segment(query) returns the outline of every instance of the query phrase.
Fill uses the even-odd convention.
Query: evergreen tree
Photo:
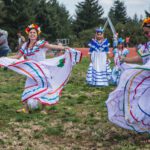
[[[33,1],[27,0],[3,0],[5,4],[5,9],[7,9],[7,17],[5,18],[6,26],[11,27],[13,29],[14,27],[15,31],[17,28],[17,30],[21,28],[21,29],[25,27],[29,24],[33,23],[35,20],[35,9],[37,6],[37,0],[31,0]]]
[[[115,24],[119,23],[119,22],[124,24],[125,22],[126,24],[127,19],[127,15],[126,8],[124,4],[125,3],[119,0],[115,0],[114,3],[109,12],[109,15],[113,23]]]
[[[65,7],[64,6],[59,4],[57,0],[48,0],[50,1],[44,0],[2,0],[5,5],[4,9],[5,9],[7,13],[6,14],[4,18],[4,22],[2,24],[0,21],[0,26],[4,29],[8,31],[9,35],[9,43],[13,51],[17,43],[17,35],[18,30],[24,31],[27,26],[33,23],[37,23],[42,29],[42,36],[46,37],[47,40],[55,41],[57,37],[58,38],[65,38],[69,36],[70,32],[70,21],[69,14]]]
[[[54,33],[53,38],[65,38],[69,37],[69,35],[71,31],[69,30],[71,30],[70,23],[71,25],[69,13],[66,9],[64,5],[60,5],[57,1],[58,0],[52,0],[52,5],[50,6],[54,9],[53,12],[52,20],[53,26],[53,31]]]
[[[4,18],[6,15],[6,10],[4,9],[5,5],[4,7],[4,2],[1,0],[0,1],[0,23],[2,24],[4,22]]]
[[[35,9],[37,6],[37,0],[31,0],[33,1],[27,0],[3,0],[3,1],[5,5],[5,10],[7,10],[7,12],[5,18],[4,17],[5,21],[3,24],[0,24],[4,29],[8,31],[9,35],[9,44],[13,51],[17,44],[17,35],[18,30],[23,31],[24,31],[25,27],[30,24],[35,22]]]
[[[139,21],[137,14],[136,13],[133,17],[133,22],[137,23],[138,25]]]
[[[142,23],[141,22],[136,20],[133,18],[133,20],[128,21],[124,26],[124,32],[125,30],[124,35],[124,37],[129,36],[130,36],[130,46],[134,46],[140,44],[140,43],[144,43],[145,42],[145,38],[143,34],[143,31],[141,25]]]
[[[146,17],[150,17],[150,12],[149,12],[145,10]]]
[[[75,6],[77,7],[76,12],[76,17],[74,23],[74,28],[75,32],[79,33],[80,32],[83,30],[89,29],[94,27],[99,26],[100,22],[101,22],[101,18],[104,12],[102,7],[103,6],[99,5],[98,0],[86,0],[82,2],[80,2]]]
[[[67,38],[69,35],[71,31],[71,26],[70,28],[71,21],[70,23],[69,13],[66,9],[64,5],[60,5],[57,0],[51,0],[47,1],[45,0],[41,0],[39,3],[38,7],[36,9],[37,14],[36,18],[36,22],[42,27],[43,34],[44,33],[46,34],[44,35],[46,38],[52,40],[50,41],[55,41],[57,37],[58,38]]]

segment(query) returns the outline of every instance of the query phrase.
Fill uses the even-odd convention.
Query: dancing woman
[[[118,42],[117,49],[116,47],[113,51],[114,57],[114,64],[115,66],[113,67],[112,74],[112,81],[114,85],[117,85],[119,81],[122,70],[121,69],[120,63],[121,63],[120,61],[121,57],[125,57],[129,54],[129,50],[124,47],[124,41],[121,37],[120,39],[119,37]]]
[[[109,44],[107,39],[105,38],[103,32],[105,31],[101,28],[97,28],[96,31],[95,39],[92,39],[90,43],[88,44],[90,48],[90,60],[91,60],[87,73],[86,80],[89,85],[96,86],[108,86],[109,84],[109,80],[111,75],[111,71],[109,67],[109,65],[107,61],[107,54],[109,50]]]
[[[122,74],[120,80],[118,87],[111,93],[110,94],[108,99],[106,102],[108,110],[108,116],[110,121],[124,128],[137,131],[138,132],[146,132],[150,133],[150,80],[150,18],[148,18],[143,21],[143,30],[145,35],[148,39],[147,43],[144,44],[138,51],[138,55],[132,58],[130,58],[122,57],[122,61],[129,63],[141,62],[145,65],[139,65],[123,64],[126,69]]]
[[[57,103],[59,99],[61,90],[68,80],[73,64],[75,64],[80,58],[80,52],[78,52],[74,50],[67,50],[64,55],[51,59],[46,59],[46,53],[48,50],[55,49],[61,50],[67,48],[61,45],[53,45],[43,40],[38,40],[38,36],[41,32],[40,28],[37,24],[33,24],[29,26],[25,30],[28,35],[28,39],[29,38],[27,42],[23,44],[18,54],[9,58],[4,58],[0,59],[0,65],[2,66],[6,66],[10,69],[15,71],[23,75],[27,76],[27,79],[25,85],[25,89],[22,95],[22,103],[23,101],[25,107],[22,109],[17,110],[17,112],[20,112],[29,113],[29,106],[36,106],[38,102],[39,103],[42,104],[43,108],[42,113],[47,113],[45,109],[46,104],[47,105],[53,105]],[[17,60],[23,56],[24,56],[25,60]],[[74,57],[74,53],[76,53],[76,57]]]

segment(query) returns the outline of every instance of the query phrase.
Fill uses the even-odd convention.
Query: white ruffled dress
[[[26,46],[27,43],[23,44],[23,45],[20,51],[27,59],[25,60],[20,60],[8,58],[0,58],[0,64],[1,66],[5,66],[14,71],[27,77],[26,83],[25,84],[25,88],[22,95],[22,102],[37,101],[45,105],[51,105],[55,104],[59,101],[60,95],[61,92],[64,86],[67,82],[71,73],[73,65],[80,61],[81,57],[81,52],[76,50],[72,49],[66,51],[65,54],[55,58],[50,59],[46,59],[46,53],[47,49],[43,47],[46,42],[44,41],[37,41],[35,45],[32,49],[27,49]]]
[[[119,126],[127,129],[134,130],[141,133],[142,132],[146,132],[150,133],[150,42],[149,42],[144,45],[141,48],[138,52],[142,58],[143,60],[144,65],[139,65],[123,64],[122,67],[126,70],[122,73],[118,87],[111,93],[110,92],[109,97],[106,103],[108,110],[108,117],[111,122]]]

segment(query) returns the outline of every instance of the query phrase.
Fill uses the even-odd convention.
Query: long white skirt
[[[110,94],[108,99],[106,103],[108,110],[108,114],[109,120],[117,125],[127,129],[134,130],[138,132],[146,132],[150,133],[150,61],[144,65],[140,66],[141,65],[130,65],[124,64],[123,68],[126,69],[122,74],[120,80],[118,87],[111,93]]]
[[[87,73],[86,80],[88,84],[95,86],[108,86],[109,83],[108,83],[111,78],[111,70],[109,66],[109,63],[107,63],[107,57],[106,52],[92,52],[91,57],[91,61],[92,61],[89,66]]]
[[[5,66],[14,71],[18,73],[26,76],[27,78],[25,85],[25,89],[22,95],[22,100],[23,102],[32,100],[37,101],[38,101],[43,104],[48,105],[52,105],[57,103],[59,99],[60,95],[61,92],[64,86],[67,82],[69,78],[73,65],[80,61],[81,53],[74,50],[69,50],[71,51],[67,51],[64,55],[54,58],[50,59],[47,59],[43,61],[38,62],[30,60],[20,60],[8,58],[0,58],[0,64],[1,66]]]

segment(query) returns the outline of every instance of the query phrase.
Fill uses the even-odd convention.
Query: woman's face
[[[122,49],[123,48],[123,44],[121,43],[119,43],[118,46],[119,49]]]
[[[28,36],[30,40],[36,40],[38,36],[37,31],[35,29],[31,29],[29,32]]]
[[[103,33],[99,32],[97,33],[96,34],[96,39],[99,40],[103,39],[104,36]]]
[[[148,27],[143,27],[144,34],[150,41],[150,28]]]

